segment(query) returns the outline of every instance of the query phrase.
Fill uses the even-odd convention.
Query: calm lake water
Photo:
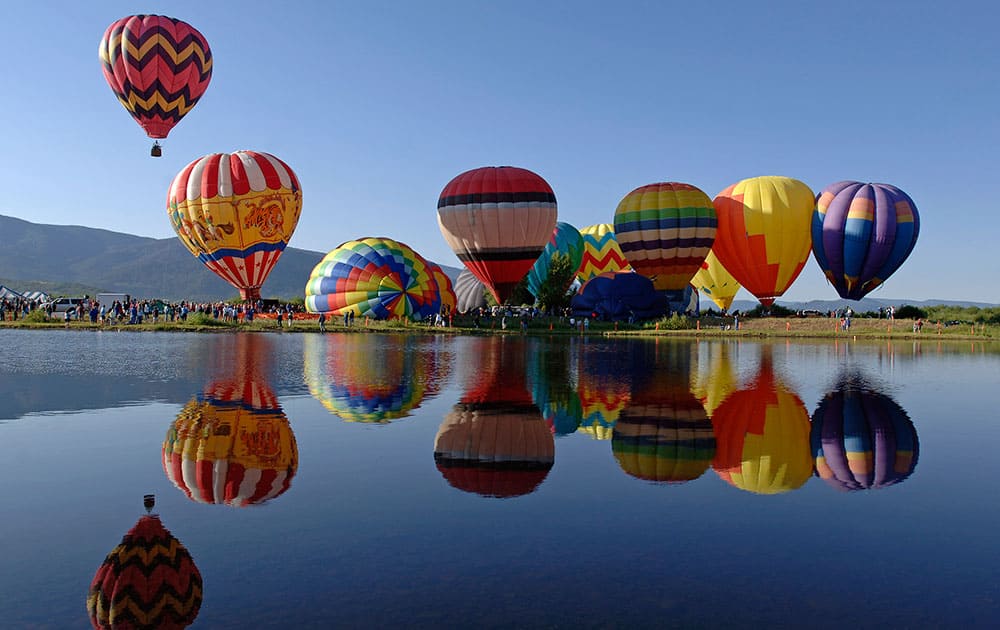
[[[88,591],[100,565],[144,515],[143,494],[155,494],[159,521],[185,546],[201,577],[203,597],[192,628],[475,626],[477,627],[994,626],[1000,617],[997,467],[1000,354],[989,344],[701,341],[515,337],[415,337],[355,334],[184,334],[0,330],[0,478],[1,614],[3,628],[89,628]]]

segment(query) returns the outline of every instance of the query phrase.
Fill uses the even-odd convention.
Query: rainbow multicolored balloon
[[[596,276],[605,273],[621,271],[631,271],[632,269],[620,248],[615,235],[614,227],[609,223],[588,226],[579,230],[584,243],[584,251],[578,272],[578,279],[582,284]]]
[[[556,224],[557,202],[551,187],[543,178],[530,170],[508,166],[476,168],[456,176],[442,190],[438,203],[438,222],[443,236],[458,258],[491,292],[498,303],[503,304],[512,294],[515,288],[541,254]]]
[[[239,290],[243,300],[259,300],[261,287],[287,245],[296,227],[302,209],[302,194],[297,177],[287,164],[271,154],[249,151],[238,151],[231,154],[211,154],[190,162],[174,179],[168,192],[167,209],[172,226],[185,247],[215,273]]]
[[[362,239],[347,241],[328,253],[313,269],[305,289],[305,304],[308,312],[340,314],[353,312],[358,316],[380,319],[405,318],[417,320],[437,314],[442,306],[437,283],[427,261],[421,255],[405,244],[389,238],[367,237]]]
[[[166,138],[170,131],[195,105],[203,95],[211,80],[213,65],[212,54],[206,38],[192,26],[178,19],[157,15],[132,15],[116,21],[107,28],[99,46],[99,54],[105,78],[118,100],[150,137],[156,139]],[[159,156],[158,145],[154,145],[154,156]]]
[[[919,234],[919,218],[915,204],[905,192],[888,184],[841,181],[826,187],[818,198],[812,220],[812,250],[817,263],[843,299],[859,300],[880,285],[901,266],[913,250]]]
[[[635,271],[652,279],[656,290],[682,290],[687,286],[707,256],[715,239],[717,226],[716,213],[711,200],[704,192],[692,185],[674,182],[665,182],[646,185],[635,189],[621,200],[614,215],[614,231],[621,250]]]
[[[448,313],[453,313],[456,311],[458,302],[455,290],[452,282],[450,278],[439,265],[431,261],[427,261],[428,265],[437,284],[441,303],[441,310]]]

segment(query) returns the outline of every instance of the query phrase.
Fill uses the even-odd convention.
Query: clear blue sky
[[[992,187],[1000,180],[1000,38],[995,34],[1000,10],[991,2],[477,2],[356,2],[24,2],[7,4],[0,27],[8,53],[2,76],[0,163],[0,213],[40,223],[83,225],[160,238],[173,236],[164,207],[168,185],[183,165],[207,153],[252,149],[274,153],[298,172],[305,206],[291,246],[325,252],[354,237],[387,236],[404,241],[431,260],[460,267],[436,226],[436,201],[443,186],[461,171],[485,165],[513,164],[539,172],[556,191],[560,219],[578,227],[611,220],[619,199],[637,186],[658,181],[687,181],[713,196],[735,181],[760,174],[800,178],[816,191],[840,179],[879,181],[901,186],[916,201],[921,219],[921,236],[908,262],[872,297],[969,299],[1000,303],[996,250],[1000,249]],[[215,62],[212,83],[195,109],[171,132],[160,160],[147,157],[151,142],[116,101],[101,74],[97,43],[110,22],[133,13],[159,13],[186,20],[209,39]],[[836,298],[812,258],[784,299]]]

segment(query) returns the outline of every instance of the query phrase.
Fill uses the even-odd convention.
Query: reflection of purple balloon
[[[828,186],[818,197],[812,223],[812,246],[815,259],[842,298],[858,300],[881,284],[899,268],[914,248],[919,232],[919,218],[915,204],[905,192],[888,184],[867,184],[851,181],[842,181]]]
[[[827,394],[820,403],[812,418],[811,445],[815,461],[815,474],[838,490],[857,490],[881,488],[901,482],[911,475],[917,463],[919,446],[916,430],[906,413],[897,403],[887,396],[850,385],[846,385]]]

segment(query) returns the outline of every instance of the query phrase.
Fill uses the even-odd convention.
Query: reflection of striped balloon
[[[812,421],[811,442],[815,463],[816,475],[838,490],[878,489],[898,483],[908,478],[916,467],[919,449],[916,430],[906,413],[896,402],[887,396],[848,385],[843,385],[825,396],[814,413]]]
[[[710,198],[701,190],[689,184],[666,182],[642,186],[632,191],[621,200],[614,215],[614,230],[621,250],[636,272],[652,279],[657,290],[681,290],[686,287],[708,254],[716,235],[716,214]]]
[[[377,319],[400,318],[421,319],[438,314],[441,303],[437,283],[427,261],[417,252],[405,244],[389,238],[368,237],[363,239],[347,241],[328,253],[313,269],[305,289],[305,304],[308,312],[340,314],[352,312],[361,317],[369,316]]]
[[[151,138],[165,138],[171,129],[198,101],[206,90],[211,79],[213,64],[210,48],[203,35],[187,23],[170,17],[154,15],[133,15],[116,21],[109,26],[100,42],[99,53],[105,78],[120,102]]]
[[[697,479],[707,470],[715,451],[715,440],[709,419],[695,398],[689,394],[674,401],[651,404],[633,404],[624,409],[615,426],[612,441],[612,450],[621,468],[630,475],[647,481],[677,483]]]
[[[554,443],[552,435],[539,410],[530,400],[525,403],[500,400],[481,403],[459,403],[445,418],[435,438],[434,459],[439,470],[451,486],[465,491],[496,498],[507,498],[531,493],[543,482],[554,463]]]
[[[581,284],[601,273],[619,271],[628,271],[632,269],[620,248],[617,242],[613,226],[609,224],[597,224],[579,229],[584,243],[584,250],[578,273]]]
[[[298,457],[297,445],[287,418],[280,408],[255,408],[241,400],[225,400],[200,396],[186,405],[170,428],[163,445],[162,456],[164,470],[170,481],[194,501],[243,507],[264,502],[283,493],[288,489],[297,469]]]
[[[284,162],[271,154],[249,151],[239,151],[232,154],[213,154],[194,160],[175,177],[168,192],[167,209],[171,223],[181,242],[211,270],[239,290],[244,300],[259,299],[261,287],[285,248],[298,222],[302,205],[301,190],[296,175]]]
[[[200,573],[187,549],[162,524],[157,515],[145,515],[125,535],[120,544],[111,551],[98,569],[92,581],[86,603],[93,628],[184,628],[193,623],[201,608],[203,583]]]

